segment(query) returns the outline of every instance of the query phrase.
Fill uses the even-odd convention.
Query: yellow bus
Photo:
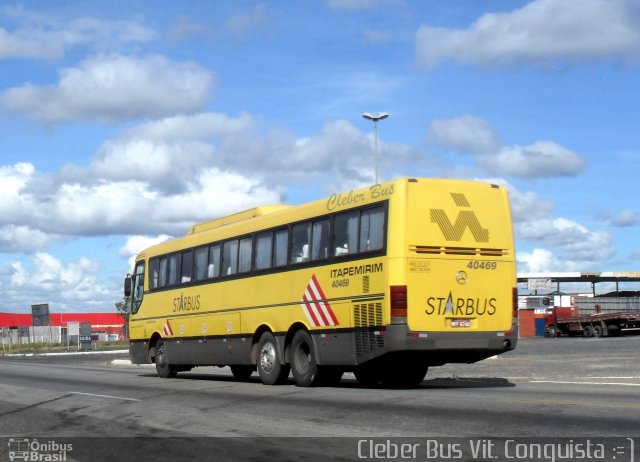
[[[471,363],[515,349],[517,338],[517,302],[514,242],[508,197],[504,187],[487,183],[455,180],[406,178],[343,193],[303,205],[260,207],[192,226],[186,236],[145,249],[137,256],[133,272],[125,281],[125,295],[130,297],[130,356],[133,364],[154,363],[159,377],[170,377],[197,366],[229,366],[236,379],[247,380],[256,369],[264,384],[285,383],[290,371],[297,386],[338,383],[344,372],[353,372],[359,382],[366,385],[413,386],[424,380],[428,367],[452,363]]]

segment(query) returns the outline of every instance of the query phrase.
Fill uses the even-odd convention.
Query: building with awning
[[[601,283],[615,283],[615,291],[620,292],[620,283],[640,282],[640,272],[622,272],[611,271],[607,272],[555,272],[533,273],[518,273],[517,277],[518,287],[532,291],[545,290],[550,291],[561,292],[561,284],[566,283],[586,283],[591,285],[591,292],[595,297],[596,293],[596,284]]]

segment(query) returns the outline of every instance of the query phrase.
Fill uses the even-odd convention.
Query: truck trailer
[[[640,333],[640,297],[619,297],[604,296],[600,297],[574,297],[573,306],[569,307],[552,306],[547,309],[545,334],[550,337],[557,337],[562,335],[591,337],[616,336],[632,333]]]

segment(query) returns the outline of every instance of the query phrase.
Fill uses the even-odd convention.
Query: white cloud
[[[11,29],[6,26],[0,29],[0,59],[28,58],[33,59],[57,59],[63,57],[66,51],[74,47],[83,46],[101,50],[113,49],[133,43],[141,43],[150,41],[156,37],[155,31],[135,21],[119,20],[103,20],[85,16],[72,19],[62,18],[48,15],[46,16],[16,7],[3,7],[0,12],[9,22],[16,23],[15,27]]]
[[[362,31],[362,36],[365,43],[376,44],[383,44],[391,42],[393,38],[393,33],[387,30],[375,29],[366,29]]]
[[[530,191],[519,191],[514,186],[507,184],[509,194],[512,213],[512,218],[515,224],[530,222],[534,222],[541,219],[545,219],[552,216],[556,206],[550,201],[541,197],[536,192]]]
[[[477,157],[477,162],[492,174],[509,175],[526,178],[543,178],[563,176],[574,176],[583,171],[586,165],[582,157],[576,153],[551,141],[538,141],[528,146],[521,146],[505,147],[496,153],[483,154]]]
[[[39,252],[32,257],[27,268],[21,261],[10,262],[2,273],[8,275],[7,280],[3,285],[5,293],[16,303],[27,305],[45,300],[53,302],[59,307],[80,303],[85,304],[99,301],[103,303],[105,296],[111,294],[106,288],[97,282],[96,277],[100,269],[100,265],[86,258],[82,257],[74,261],[64,262],[47,253]]]
[[[563,254],[562,258],[569,261],[600,262],[607,261],[615,255],[616,251],[611,234],[603,230],[591,230],[580,224],[564,217],[532,220],[514,224],[516,235],[519,239],[541,242],[548,246],[558,249]]]
[[[7,90],[0,95],[0,104],[12,112],[53,124],[71,121],[88,121],[115,122],[145,117],[156,118],[174,114],[195,112],[203,108],[209,97],[213,78],[211,73],[197,64],[185,62],[179,63],[173,62],[162,56],[154,55],[138,58],[119,55],[100,55],[83,61],[78,67],[63,69],[58,85],[38,86],[27,84]]]
[[[187,16],[182,15],[178,17],[175,24],[171,29],[169,33],[170,38],[176,41],[187,40],[194,38],[204,38],[210,41],[219,38],[230,35],[239,38],[244,37],[254,30],[264,27],[268,24],[267,17],[267,7],[263,4],[258,4],[250,12],[242,13],[230,17],[220,25],[215,26],[195,20]]]
[[[517,252],[518,272],[533,273],[537,273],[557,271],[565,271],[568,269],[562,266],[562,262],[555,257],[551,252],[545,249],[537,248],[530,252]]]
[[[259,123],[247,114],[231,117],[221,114],[200,113],[190,116],[177,116],[150,122],[123,131],[120,136],[102,144],[88,167],[66,166],[57,173],[38,173],[32,164],[23,163],[0,167],[0,230],[4,230],[4,238],[0,240],[0,247],[5,250],[28,252],[43,251],[54,240],[66,239],[70,236],[142,235],[183,235],[191,224],[259,205],[280,202],[287,189],[296,185],[317,184],[316,192],[343,190],[370,183],[373,177],[373,134],[359,129],[347,121],[339,120],[326,124],[320,132],[309,138],[297,138],[285,130],[263,131]],[[381,178],[391,178],[396,172],[417,171],[428,158],[404,145],[387,143],[380,139]]]
[[[614,226],[623,227],[628,227],[636,225],[640,222],[640,218],[637,212],[633,210],[626,209],[619,212],[611,221]]]
[[[226,32],[238,36],[243,36],[249,31],[258,27],[264,26],[266,22],[266,6],[263,4],[258,4],[251,12],[239,14],[228,18],[225,22],[223,28]]]
[[[615,255],[617,251],[610,233],[600,229],[592,230],[581,224],[567,218],[554,216],[555,205],[532,191],[522,192],[510,184],[506,183],[510,199],[515,237],[521,246],[531,244],[536,247],[528,252],[519,250],[517,257],[520,272],[568,271],[584,271],[593,268],[600,268]],[[495,183],[500,181],[490,180]]]
[[[51,59],[61,57],[64,53],[64,44],[61,37],[51,37],[46,34],[31,34],[26,31],[12,32],[0,27],[0,59],[23,58],[38,58]]]
[[[180,190],[164,193],[157,190],[151,181],[132,180],[116,181],[90,177],[89,181],[61,181],[51,183],[51,188],[36,192],[25,188],[11,195],[0,196],[0,227],[9,232],[0,242],[0,246],[16,250],[36,249],[46,245],[54,237],[63,235],[86,236],[117,234],[148,234],[152,233],[183,234],[190,225],[197,221],[202,221],[265,203],[280,203],[280,195],[257,179],[213,167],[197,169],[193,166],[193,178],[184,178]],[[176,164],[170,164],[168,168],[176,168]]]
[[[585,162],[580,155],[551,141],[537,141],[528,146],[501,146],[500,137],[487,121],[481,118],[466,115],[458,118],[442,119],[437,119],[430,123],[427,129],[429,137],[432,141],[444,147],[474,156],[476,162],[488,172],[493,175],[507,175],[525,178],[543,178],[565,176],[574,176],[584,170]]]
[[[31,163],[21,162],[11,166],[0,166],[0,198],[7,197],[11,197],[17,195],[25,186],[35,171],[34,167]]]
[[[133,268],[137,254],[143,250],[154,245],[164,242],[172,238],[171,236],[164,234],[163,235],[153,236],[145,236],[141,235],[131,236],[127,236],[125,244],[120,248],[118,253],[122,257],[127,258],[129,268]]]
[[[22,226],[10,224],[8,225],[0,226],[0,253],[6,252],[9,253],[30,253],[44,248],[57,237],[46,232],[23,225]]]
[[[467,115],[458,118],[446,119],[436,119],[428,126],[428,135],[435,142],[441,145],[463,153],[474,153],[495,152],[501,147],[501,142],[498,135],[487,121],[481,118]]]
[[[425,69],[431,69],[445,61],[453,61],[485,67],[516,67],[525,66],[554,67],[568,63],[614,60],[636,62],[640,48],[640,16],[637,2],[633,0],[535,0],[520,8],[507,13],[488,13],[483,15],[467,29],[452,29],[423,26],[419,28],[416,37],[417,60]]]

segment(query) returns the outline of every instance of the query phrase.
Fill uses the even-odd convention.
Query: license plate
[[[451,327],[454,328],[467,328],[471,327],[471,320],[467,319],[452,319],[451,322]]]

